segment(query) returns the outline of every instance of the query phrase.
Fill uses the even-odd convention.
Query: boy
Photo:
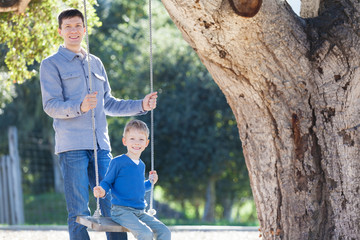
[[[149,130],[146,124],[139,120],[131,120],[125,127],[123,135],[123,143],[127,148],[127,153],[112,159],[104,179],[101,181],[100,186],[94,187],[94,196],[103,198],[111,188],[112,200],[112,205],[111,214],[114,221],[127,228],[137,239],[144,240],[152,240],[154,236],[159,240],[171,240],[171,232],[164,224],[154,217],[145,212],[146,202],[144,199],[145,191],[151,189],[151,184],[150,180],[145,181],[145,165],[140,158],[141,154],[149,144]],[[149,179],[155,184],[158,179],[157,171],[150,171]]]

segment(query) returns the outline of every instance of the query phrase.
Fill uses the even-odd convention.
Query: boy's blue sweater
[[[145,192],[151,189],[151,183],[149,180],[145,181],[145,164],[141,159],[137,166],[128,156],[124,154],[125,155],[118,156],[112,159],[104,179],[101,181],[100,186],[108,193],[109,189],[111,189],[112,199],[112,204],[117,205],[130,207],[138,209],[144,209],[146,206],[146,202],[144,198]]]

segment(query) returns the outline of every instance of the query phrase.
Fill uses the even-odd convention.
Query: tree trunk
[[[232,214],[234,199],[229,196],[228,196],[222,201],[223,211],[223,218],[227,220],[229,222],[233,222],[234,220]]]
[[[206,194],[206,201],[205,205],[204,210],[203,220],[209,222],[213,222],[215,219],[215,212],[216,194],[216,182],[215,178],[210,178],[208,184]]]
[[[200,202],[196,200],[195,201],[193,204],[195,208],[195,219],[200,220]]]
[[[359,157],[360,133],[353,128],[347,128],[359,124],[359,105],[360,85],[357,80],[360,76],[359,59],[360,46],[359,35],[360,5],[354,0],[320,0],[319,17],[308,19],[301,19],[295,15],[286,1],[272,0],[264,1],[259,13],[254,18],[242,18],[234,12],[228,0],[163,0],[164,5],[185,39],[197,53],[225,95],[237,121],[250,178],[253,194],[264,239],[273,239],[275,234],[278,239],[360,239]]]

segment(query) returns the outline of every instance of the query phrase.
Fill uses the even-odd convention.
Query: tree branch
[[[204,63],[204,59],[220,66],[224,69],[232,69],[238,77],[242,72],[249,79],[256,79],[261,78],[261,73],[260,68],[266,66],[274,71],[280,68],[284,69],[289,62],[297,61],[304,58],[309,48],[306,34],[304,30],[304,22],[294,14],[289,5],[273,0],[264,1],[260,10],[253,18],[245,18],[241,17],[235,13],[228,0],[199,0],[195,1],[181,0],[162,0],[171,18],[183,34],[184,39],[192,46]],[[284,56],[289,56],[288,51],[295,51],[291,59],[285,59]],[[289,68],[289,74],[299,71],[294,68]],[[304,64],[302,64],[300,72],[304,70]],[[290,76],[289,79],[295,79]],[[282,58],[281,62],[278,58]]]

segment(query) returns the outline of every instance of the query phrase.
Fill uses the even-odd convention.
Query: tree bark
[[[300,16],[303,17],[309,18],[312,17],[317,17],[319,12],[320,2],[320,0],[301,0],[301,5]]]
[[[354,0],[321,0],[318,18],[303,19],[295,15],[286,1],[270,0],[264,1],[259,13],[252,18],[242,18],[235,13],[227,0],[163,0],[164,5],[185,39],[197,53],[225,95],[238,123],[239,132],[249,173],[253,194],[264,239],[307,239],[360,239],[360,221],[359,174],[360,166],[359,155],[360,133],[350,126],[359,125],[359,105],[360,85],[357,80],[360,76],[359,61],[360,44],[359,37],[360,4]]]

